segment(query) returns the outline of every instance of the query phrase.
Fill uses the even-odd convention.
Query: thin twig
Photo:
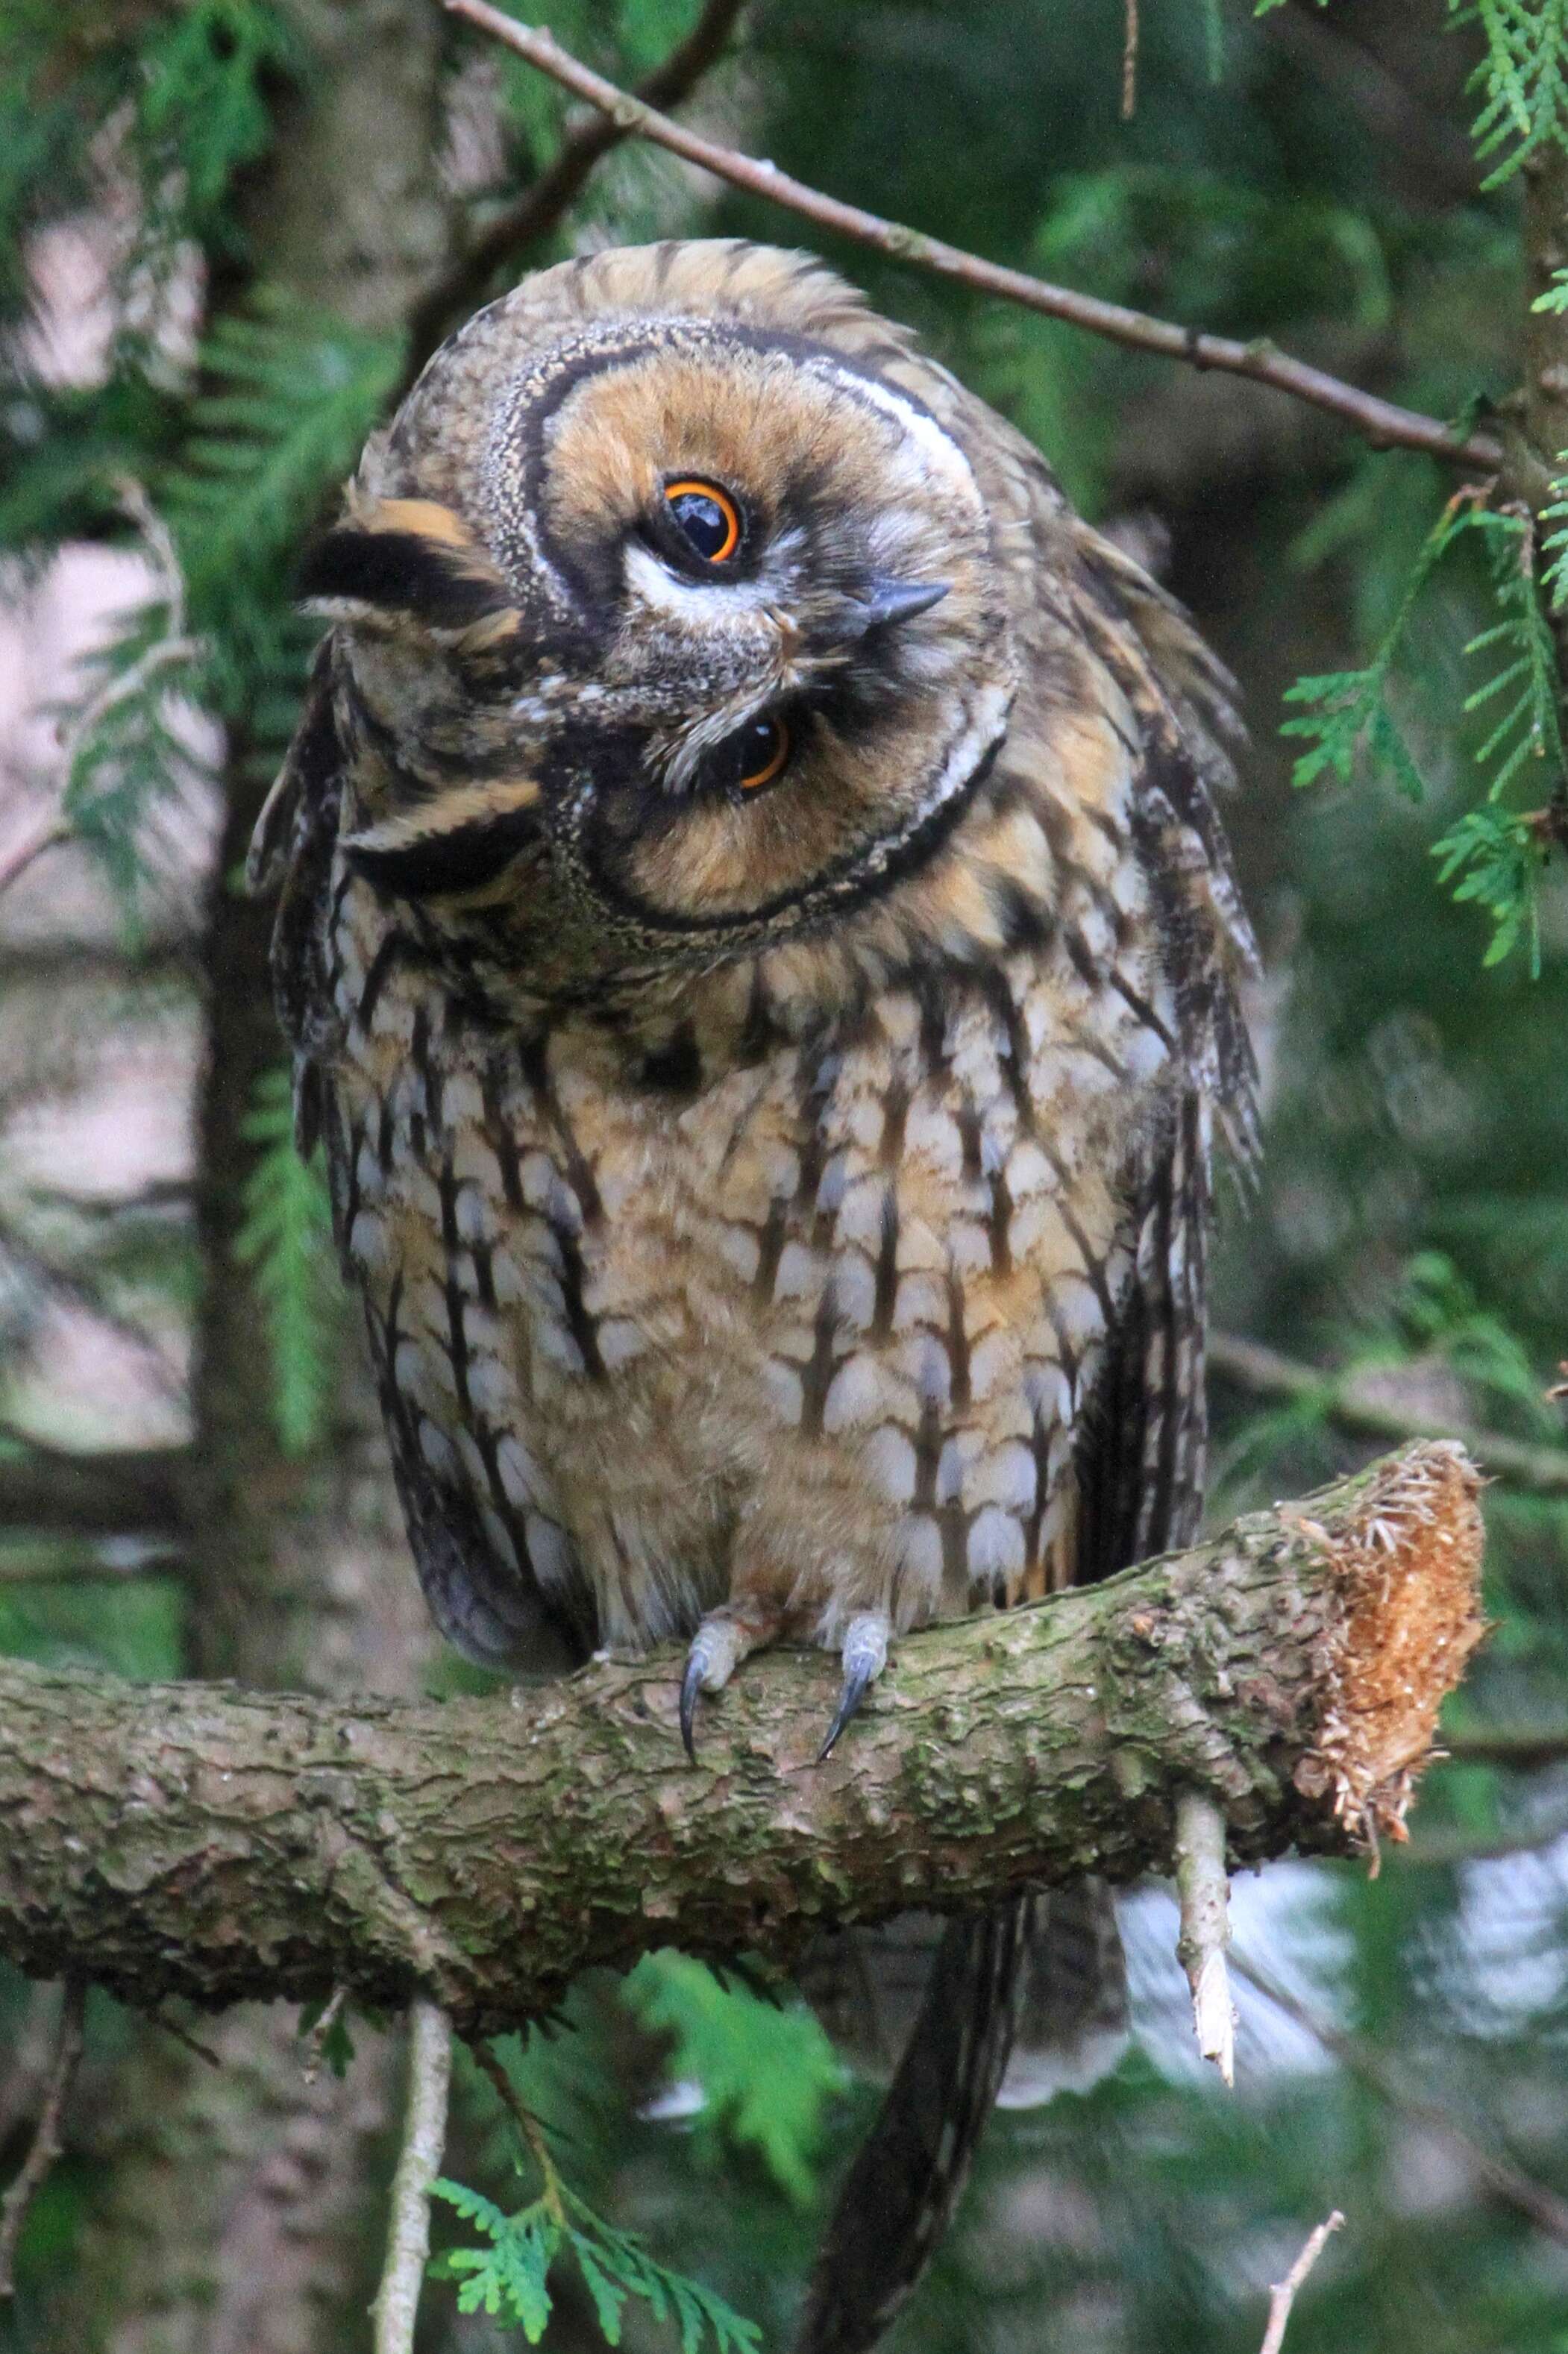
[[[492,219],[450,270],[423,296],[410,322],[408,380],[411,383],[452,322],[468,313],[485,294],[503,267],[540,240],[556,227],[578,195],[598,161],[630,134],[607,113],[595,112],[573,125],[550,165],[529,188]],[[724,54],[745,0],[708,0],[691,33],[636,86],[636,99],[650,106],[668,110],[683,102]]]
[[[4,895],[27,873],[41,857],[72,839],[72,829],[52,815],[32,830],[14,849],[0,859],[0,895]]]
[[[62,2150],[62,2114],[82,2052],[86,1988],[83,1980],[68,1980],[63,1988],[60,2017],[52,2063],[35,2135],[21,2168],[0,2202],[0,2302],[14,2295],[14,2260],[30,2202]]]
[[[1181,1919],[1176,1950],[1191,1988],[1195,2032],[1202,2055],[1215,2063],[1227,2088],[1234,2085],[1234,2015],[1225,1956],[1230,1938],[1229,1888],[1225,1861],[1226,1827],[1220,1809],[1207,1794],[1189,1789],[1179,1796],[1176,1808],[1175,1869]]]
[[[309,2033],[302,2067],[302,2080],[307,2086],[313,2086],[319,2078],[323,2062],[325,2045],[334,2028],[342,2015],[347,2000],[347,1989],[340,1986],[334,1990]]]
[[[1568,1837],[1568,1812],[1559,1807],[1531,1822],[1485,1837],[1456,1829],[1423,1831],[1414,1841],[1397,1849],[1399,1869],[1451,1869],[1542,1851]]]
[[[1383,1439],[1456,1439],[1486,1473],[1511,1484],[1542,1493],[1568,1493],[1568,1449],[1530,1444],[1485,1429],[1430,1420],[1389,1403],[1361,1395],[1334,1374],[1289,1358],[1260,1343],[1236,1335],[1217,1331],[1210,1336],[1207,1352],[1209,1369],[1256,1394],[1319,1403],[1326,1416],[1346,1431]]]
[[[1343,2226],[1345,2218],[1337,2209],[1310,2235],[1285,2279],[1271,2287],[1267,2329],[1259,2354],[1281,2354],[1285,2334],[1297,2295],[1318,2261],[1330,2235]]]
[[[486,2077],[518,2129],[542,2175],[544,2200],[556,2221],[565,2221],[559,2173],[540,2121],[523,2101],[491,2044],[478,2041],[468,2046],[471,2058]]]
[[[1443,1732],[1437,1755],[1458,1760],[1529,1770],[1568,1758],[1568,1729],[1499,1726],[1489,1728],[1478,1727],[1462,1732]]]
[[[1337,415],[1376,447],[1404,447],[1483,472],[1497,472],[1502,458],[1500,444],[1486,434],[1461,435],[1439,420],[1386,401],[1278,350],[1266,339],[1240,342],[1189,329],[996,264],[823,194],[776,168],[676,124],[586,67],[562,48],[547,31],[523,27],[483,0],[442,0],[447,9],[513,49],[546,74],[606,113],[622,133],[646,138],[745,191],[779,204],[819,227],[973,290],[1070,323],[1123,345],[1255,380]]]
[[[1121,114],[1123,121],[1132,121],[1136,111],[1139,50],[1140,31],[1139,0],[1125,0],[1125,26],[1121,90]]]
[[[1568,2246],[1568,2201],[1479,2144],[1436,2105],[1409,2092],[1385,2061],[1360,2039],[1325,2020],[1258,1967],[1233,1952],[1232,1967],[1402,2115],[1454,2151],[1499,2200],[1515,2210],[1553,2240]]]
[[[135,1537],[51,1541],[11,1546],[11,1532],[5,1529],[0,1556],[0,1590],[41,1585],[122,1585],[143,1579],[182,1578],[187,1566],[173,1546]]]
[[[429,2191],[440,2168],[445,2140],[450,2070],[451,2030],[446,2014],[436,2004],[421,1999],[409,2008],[408,2091],[403,2140],[392,2188],[387,2252],[379,2289],[373,2305],[374,2354],[413,2354],[415,2324],[429,2243]]]
[[[208,2067],[221,2072],[226,2064],[219,2053],[209,2045],[205,2043],[160,2009],[153,2009],[147,2015],[153,2024]]]

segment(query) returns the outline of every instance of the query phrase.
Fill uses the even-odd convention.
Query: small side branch
[[[690,131],[590,70],[560,47],[546,30],[524,27],[484,0],[442,0],[448,9],[507,47],[605,114],[622,134],[642,137],[743,190],[779,205],[826,230],[969,289],[1072,323],[1119,344],[1265,384],[1338,416],[1377,448],[1404,447],[1489,474],[1501,464],[1501,446],[1488,434],[1461,435],[1441,421],[1391,403],[1278,350],[1264,338],[1246,343],[1192,330],[997,264],[823,194],[775,167]]]
[[[1298,2292],[1320,2256],[1329,2238],[1344,2224],[1344,2215],[1336,2209],[1310,2235],[1285,2279],[1271,2287],[1268,2324],[1259,2354],[1281,2354],[1287,2324]]]
[[[0,2303],[14,2295],[14,2261],[30,2203],[61,2152],[63,2112],[82,2052],[86,1988],[81,1980],[66,1981],[56,2045],[37,2129],[21,2168],[0,2203]]]
[[[569,130],[551,164],[530,187],[490,221],[452,268],[421,301],[411,320],[407,380],[410,384],[451,324],[482,299],[502,269],[551,233],[580,193],[599,160],[630,135],[628,129],[605,113],[596,111]],[[636,99],[651,107],[667,110],[681,104],[724,54],[744,0],[708,0],[691,33],[637,85]]]
[[[1189,1789],[1179,1796],[1176,1810],[1175,1866],[1181,1920],[1176,1950],[1191,1988],[1196,2036],[1202,2055],[1215,2063],[1227,2088],[1234,2085],[1234,2016],[1226,1958],[1230,1938],[1229,1886],[1225,1861],[1225,1824],[1220,1809],[1206,1794]]]
[[[386,2259],[379,2289],[372,2307],[375,2354],[413,2354],[415,2326],[429,2243],[429,2193],[440,2168],[446,2136],[451,2056],[451,2029],[444,2012],[429,2000],[418,2000],[410,2007],[408,2101],[402,2146],[393,2184]]]
[[[1273,2006],[1314,2037],[1324,2049],[1374,2092],[1393,2111],[1454,2153],[1499,2202],[1511,2209],[1560,2245],[1568,2246],[1568,2201],[1474,2139],[1439,2105],[1410,2092],[1386,2060],[1361,2039],[1324,2020],[1257,1966],[1237,1955],[1233,1962],[1237,1975],[1262,1993]]]
[[[1484,1474],[1539,1493],[1568,1494],[1568,1449],[1531,1444],[1488,1429],[1435,1424],[1386,1400],[1361,1395],[1340,1377],[1239,1335],[1212,1332],[1206,1351],[1209,1371],[1255,1394],[1295,1402],[1319,1401],[1327,1418],[1347,1432],[1382,1440],[1449,1439],[1462,1445]]]
[[[73,1451],[53,1446],[30,1435],[0,1428],[0,1437],[16,1439],[22,1450],[0,1463],[0,1528],[49,1535],[95,1535],[175,1540],[188,1522],[191,1455],[184,1447]]]

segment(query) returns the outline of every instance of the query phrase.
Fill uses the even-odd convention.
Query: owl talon
[[[694,1734],[694,1713],[697,1695],[702,1684],[704,1661],[694,1640],[686,1660],[680,1691],[679,1719],[683,1742],[690,1761],[695,1766],[697,1762]]]
[[[683,1740],[690,1760],[695,1765],[694,1720],[699,1691],[716,1692],[724,1688],[738,1665],[754,1650],[772,1640],[779,1626],[777,1613],[744,1603],[715,1610],[702,1620],[689,1649],[681,1684],[679,1719]]]
[[[862,1614],[851,1620],[842,1647],[843,1681],[839,1703],[817,1762],[825,1762],[870,1688],[885,1665],[890,1622],[883,1614]]]

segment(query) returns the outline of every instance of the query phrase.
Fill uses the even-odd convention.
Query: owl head
[[[344,854],[380,890],[418,903],[430,921],[573,973],[719,958],[853,913],[928,859],[961,815],[1006,727],[1015,665],[986,503],[969,459],[922,390],[948,382],[830,273],[808,259],[726,240],[608,252],[541,273],[471,321],[431,362],[392,425],[367,448],[341,523],[311,558],[305,589],[335,621],[356,748]]]

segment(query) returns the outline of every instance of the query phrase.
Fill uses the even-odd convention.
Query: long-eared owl
[[[295,746],[258,832],[256,875],[283,878],[274,960],[304,1138],[324,1137],[342,1256],[362,1297],[412,1549],[440,1627],[479,1659],[538,1670],[579,1662],[596,1648],[687,1644],[679,1713],[686,1738],[740,1659],[778,1638],[832,1647],[844,1664],[832,1745],[901,1632],[1102,1575],[1191,1532],[1202,1489],[1204,1246],[1213,1129],[1246,1142],[1250,1062],[1235,991],[1253,954],[1214,808],[1233,730],[1226,678],[1169,598],[1073,514],[1036,451],[814,260],[727,240],[606,252],[532,276],[444,345],[365,458],[304,583],[331,622]],[[874,2339],[943,2227],[1031,1992],[1049,1983],[1065,1913],[1024,1898],[920,1942],[926,2005],[818,2264],[801,2345],[847,2354]]]

